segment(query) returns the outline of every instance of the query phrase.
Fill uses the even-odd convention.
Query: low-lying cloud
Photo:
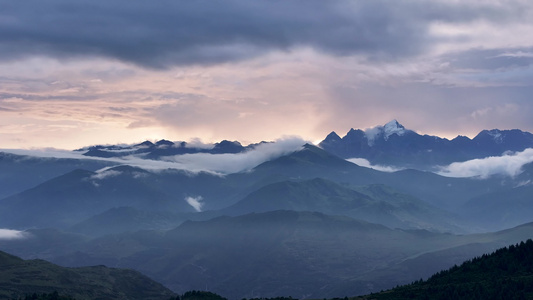
[[[486,178],[492,175],[498,174],[502,174],[514,177],[522,172],[522,168],[525,164],[533,162],[533,148],[529,148],[521,152],[509,153],[496,157],[490,157],[479,159],[475,159],[463,162],[456,162],[449,165],[441,167],[439,172],[436,173],[444,176],[453,177],[477,177]]]
[[[202,202],[204,197],[200,196],[195,197],[189,196],[185,198],[185,201],[194,208],[197,212],[201,212],[204,203]]]
[[[183,166],[188,170],[193,171],[198,171],[207,170],[215,172],[227,174],[239,172],[247,171],[264,162],[302,149],[302,146],[306,143],[302,138],[292,138],[280,139],[273,143],[266,143],[256,146],[255,149],[241,153],[233,154],[215,154],[217,155],[202,153],[180,155],[165,157],[165,160],[171,162],[179,164]]]
[[[106,178],[117,176],[121,175],[121,172],[107,168],[97,171],[93,176],[92,174],[91,179],[102,180]]]
[[[30,236],[29,235],[29,234],[23,231],[14,230],[10,229],[4,229],[0,228],[0,240],[9,240],[24,239]]]
[[[108,158],[90,157],[84,156],[79,152],[52,149],[36,150],[2,150],[2,151],[19,155],[23,155],[48,158],[60,158],[108,161],[117,165],[128,165],[154,171],[169,169],[177,169],[189,171],[194,173],[203,172],[208,172],[221,175],[247,171],[264,162],[296,151],[301,150],[306,141],[298,137],[289,137],[280,139],[273,142],[260,144],[253,149],[242,153],[232,154],[209,154],[205,153],[187,154],[164,157],[162,160],[153,160],[135,156]],[[111,176],[119,175],[115,171],[111,170],[107,167],[94,174],[93,179],[102,179]]]
[[[395,172],[401,170],[401,168],[398,168],[390,166],[376,165],[372,165],[367,159],[361,158],[351,158],[346,160],[360,166],[374,169],[379,171],[388,172]]]

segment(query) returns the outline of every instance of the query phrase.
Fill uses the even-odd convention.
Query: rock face
[[[352,129],[342,138],[335,132],[330,133],[319,145],[324,150],[344,158],[365,158],[373,164],[383,164],[424,169],[429,169],[433,166],[444,165],[455,162],[491,156],[498,156],[507,151],[522,151],[533,146],[533,134],[516,129],[510,130],[483,130],[473,139],[463,136],[459,136],[451,140],[435,136],[421,135],[411,130],[407,129],[396,120],[392,121],[384,125],[365,130]]]

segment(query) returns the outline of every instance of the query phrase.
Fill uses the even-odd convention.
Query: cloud
[[[255,149],[241,153],[233,154],[215,154],[217,155],[203,153],[178,155],[164,158],[167,161],[176,163],[185,166],[188,170],[195,171],[207,170],[227,174],[246,171],[250,170],[254,167],[264,162],[302,149],[302,147],[306,142],[300,138],[293,137],[291,138],[280,139],[273,143],[266,143],[256,146]]]
[[[29,235],[29,234],[23,231],[14,230],[8,229],[4,229],[0,228],[0,240],[7,240],[24,239],[30,236]]]
[[[348,159],[345,159],[348,161],[363,167],[371,168],[379,171],[388,172],[395,172],[401,170],[400,168],[397,168],[389,166],[376,165],[372,165],[367,159],[361,158],[352,158]]]
[[[226,138],[245,142],[278,138],[281,133],[301,136],[316,141],[332,130],[345,132],[350,128],[368,128],[396,117],[417,130],[430,134],[472,135],[487,127],[533,129],[531,95],[533,76],[532,41],[522,38],[533,34],[532,4],[522,1],[402,1],[393,5],[388,1],[258,1],[232,0],[207,4],[203,1],[140,3],[132,5],[124,0],[79,2],[52,0],[45,3],[31,0],[7,3],[0,13],[0,98],[17,98],[11,102],[0,99],[0,138],[6,147],[50,146],[72,148],[87,144],[127,142],[145,138],[189,139],[196,135],[209,142]],[[521,110],[509,114],[493,109],[485,115],[473,113],[484,107],[498,107],[502,103],[511,103]]]
[[[82,155],[78,152],[52,148],[42,148],[38,149],[0,149],[0,151],[14,154],[22,156],[26,156],[46,158],[51,158],[72,159],[94,159],[101,160],[98,158],[89,158]],[[103,160],[107,159],[100,159]]]
[[[498,57],[516,57],[520,58],[524,57],[529,58],[533,58],[533,52],[516,51],[514,52],[506,52],[502,54],[498,55]]]
[[[337,56],[362,54],[373,59],[388,59],[415,55],[426,50],[436,39],[448,43],[457,43],[456,35],[462,27],[473,28],[472,23],[510,23],[527,18],[531,6],[522,1],[434,1],[430,3],[420,0],[400,2],[394,5],[384,0],[360,1],[265,1],[230,0],[221,2],[203,1],[174,1],[138,2],[133,5],[128,0],[77,2],[62,0],[43,1],[32,0],[28,1],[13,1],[2,6],[0,17],[2,24],[0,32],[0,57],[9,61],[32,55],[44,55],[60,59],[70,59],[82,56],[102,56],[152,68],[166,68],[173,65],[210,64],[242,60],[272,51],[289,51],[298,47],[309,47]],[[475,32],[465,38],[473,39]]]
[[[486,157],[488,158],[470,160],[465,162],[456,162],[446,166],[442,166],[438,174],[451,177],[477,177],[486,178],[495,174],[502,174],[510,176],[516,176],[522,172],[521,167],[526,164],[533,162],[533,148],[529,148],[521,152],[510,153],[497,157]]]
[[[242,153],[232,154],[210,154],[202,153],[171,156],[164,157],[163,160],[152,160],[134,156],[129,156],[117,158],[104,158],[83,156],[81,152],[61,150],[51,148],[45,149],[21,150],[23,149],[5,149],[1,151],[19,155],[23,155],[50,158],[60,158],[94,160],[108,161],[117,165],[128,165],[155,171],[169,169],[177,169],[189,171],[194,173],[201,172],[208,172],[219,175],[247,171],[264,162],[293,152],[301,149],[306,141],[297,137],[286,137],[270,143],[265,143],[257,145],[254,149]],[[95,179],[102,179],[111,176],[119,175],[117,171],[111,170],[107,167],[99,171],[92,177]],[[197,140],[193,143],[200,144]]]
[[[202,203],[203,197],[199,196],[195,197],[193,197],[190,196],[185,198],[185,201],[194,208],[197,212],[201,212],[204,204]]]
[[[122,174],[122,172],[114,170],[112,170],[108,168],[103,168],[105,169],[98,170],[95,174],[90,177],[90,179],[101,180],[105,179],[106,178],[118,176]]]

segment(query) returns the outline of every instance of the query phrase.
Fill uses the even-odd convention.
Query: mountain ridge
[[[385,165],[403,168],[413,168],[434,171],[440,166],[448,165],[454,162],[459,162],[492,156],[500,156],[509,151],[518,152],[533,147],[533,133],[516,129],[483,129],[473,138],[460,135],[452,139],[443,138],[436,135],[420,134],[413,130],[407,128],[395,119],[387,123],[365,129],[356,129],[352,128],[342,137],[333,130],[317,145],[323,149],[335,155],[345,159],[354,158],[363,158],[375,165]],[[203,144],[196,142],[189,143],[182,141],[173,142],[165,139],[157,141],[146,141],[137,144],[123,145],[99,145],[80,148],[74,151],[87,157],[116,158],[132,156],[147,159],[160,160],[170,156],[189,154],[235,154],[248,152],[267,142],[261,142],[244,146],[238,141],[223,140],[219,142],[210,144]]]
[[[232,217],[224,216],[205,221],[188,221],[171,230],[163,231],[140,231],[100,237],[69,246],[61,242],[62,251],[46,259],[70,267],[105,263],[111,266],[133,268],[157,280],[178,293],[190,290],[208,289],[231,298],[291,296],[301,298],[317,298],[363,294],[409,282],[451,266],[474,256],[489,252],[494,249],[532,237],[531,223],[500,232],[468,235],[457,235],[419,230],[406,230],[394,229],[344,216],[336,216],[313,212],[300,212],[280,210],[263,213],[253,213]],[[31,239],[2,244],[7,248],[32,247],[32,253],[52,254],[56,246],[34,244]],[[459,247],[466,247],[461,251],[454,251],[452,257],[440,255],[424,257],[429,254],[453,250]],[[37,240],[40,231],[31,231]],[[417,271],[405,274],[405,268]],[[417,266],[423,263],[424,269],[420,270]]]
[[[175,295],[172,291],[137,271],[132,270],[108,268],[104,266],[94,266],[78,268],[68,268],[59,266],[43,260],[24,260],[0,250],[0,299],[17,299],[28,294],[57,292],[69,295],[81,300],[88,299],[141,299],[164,300]]]
[[[506,299],[531,299],[533,295],[533,268],[533,241],[529,239],[516,244],[501,248],[489,254],[484,254],[468,260],[459,265],[437,272],[426,280],[418,280],[410,284],[397,287],[393,289],[375,294],[352,298],[359,300],[367,299],[380,300],[407,299]]]
[[[382,126],[378,126],[364,130],[351,128],[344,137],[340,137],[336,132],[331,132],[319,143],[320,147],[329,152],[344,158],[363,158],[368,160],[373,164],[381,164],[402,167],[410,167],[428,170],[437,165],[447,165],[453,162],[458,162],[491,156],[499,156],[508,151],[522,151],[533,146],[533,134],[516,129],[506,130],[493,129],[489,130],[483,130],[471,139],[465,136],[458,136],[452,140],[430,135],[421,135],[412,130],[407,129],[395,119]]]

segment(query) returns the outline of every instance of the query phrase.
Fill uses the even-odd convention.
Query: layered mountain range
[[[0,152],[0,227],[15,230],[19,235],[3,237],[0,229],[0,250],[28,259],[41,258],[63,266],[76,267],[95,265],[133,268],[158,281],[177,293],[207,289],[234,299],[261,297],[291,296],[301,298],[343,297],[374,292],[425,277],[472,257],[533,237],[533,162],[524,161],[516,173],[469,177],[448,177],[429,172],[430,166],[490,155],[500,155],[506,151],[521,151],[531,146],[531,134],[517,130],[503,131],[483,131],[473,140],[459,137],[451,141],[435,137],[421,136],[394,121],[365,131],[352,129],[343,139],[332,133],[318,147],[307,144],[276,152],[271,151],[277,143],[263,143],[246,146],[233,142],[196,146],[166,141],[118,146],[97,146],[76,150],[65,158],[49,158]],[[171,157],[204,160],[221,164],[237,164],[244,159],[256,164],[242,171],[232,172],[193,171],[175,167],[184,165],[166,164]],[[393,172],[386,172],[364,167],[349,161],[345,157],[365,158],[373,163],[417,167]]]
[[[365,130],[357,129],[351,129],[342,139],[336,132],[332,132],[318,145],[325,150],[344,158],[365,158],[373,164],[389,165],[403,167],[429,169],[434,166],[447,164],[492,156],[500,156],[507,151],[522,151],[533,146],[533,134],[516,129],[510,130],[483,130],[472,139],[465,136],[458,136],[452,140],[428,135],[421,135],[412,130],[407,129],[395,120],[384,125]]]
[[[101,157],[107,158],[112,157],[120,157],[134,155],[142,156],[149,159],[158,159],[162,157],[176,155],[200,153],[216,154],[233,153],[240,153],[254,148],[261,143],[244,146],[239,141],[231,141],[225,140],[211,145],[207,144],[190,144],[184,141],[174,142],[166,140],[160,140],[154,143],[150,141],[145,141],[139,144],[129,145],[99,145],[81,148],[76,150],[86,156]]]
[[[402,168],[413,168],[432,171],[438,166],[443,166],[452,163],[493,156],[500,156],[504,153],[522,151],[528,148],[533,148],[533,134],[518,129],[506,130],[495,129],[482,131],[471,139],[465,136],[458,136],[451,140],[436,136],[419,134],[415,131],[406,128],[395,119],[384,125],[366,129],[351,129],[341,138],[334,130],[319,143],[319,147],[333,154],[346,159],[355,158],[363,158],[375,165],[384,165]],[[183,141],[173,142],[166,140],[160,140],[156,142],[146,141],[138,144],[128,145],[100,145],[81,148],[75,151],[89,157],[109,158],[114,157],[137,156],[149,159],[160,159],[177,155],[203,153],[210,154],[230,154],[241,153],[253,150],[264,142],[243,146],[240,142],[224,140],[215,144],[188,143]]]

